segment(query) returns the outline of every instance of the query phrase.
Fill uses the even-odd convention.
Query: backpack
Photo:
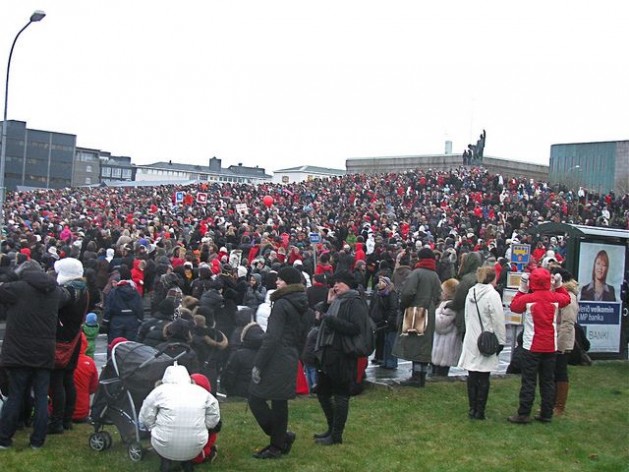
[[[360,321],[360,333],[350,338],[346,336],[342,337],[343,350],[346,354],[358,357],[367,357],[371,355],[375,349],[376,325],[367,313]],[[360,299],[363,304],[365,300]]]

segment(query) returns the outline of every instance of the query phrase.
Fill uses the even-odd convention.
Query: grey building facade
[[[624,194],[629,192],[629,140],[616,141],[558,144],[551,145],[550,168],[550,178],[552,183],[561,183],[571,187],[583,187],[590,191],[601,193],[606,193],[613,191],[618,194]]]
[[[56,132],[28,129],[25,122],[13,120],[7,120],[7,137],[5,171],[5,186],[8,191],[14,190],[18,187],[49,188],[62,188],[71,186],[72,182],[76,143],[76,135]]]

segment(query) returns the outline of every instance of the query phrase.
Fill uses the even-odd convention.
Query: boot
[[[485,420],[485,409],[488,397],[490,387],[489,378],[487,377],[481,377],[477,383],[477,391],[476,410],[474,415],[474,419],[481,420]]]
[[[342,437],[349,410],[349,396],[336,395],[335,398],[334,413],[334,417],[332,426],[332,430],[330,435],[316,440],[317,444],[326,445],[342,444]]]
[[[410,378],[407,379],[399,382],[400,387],[401,386],[415,387],[417,388],[422,387],[425,385],[421,385],[421,380],[420,373],[418,372],[413,371]],[[425,381],[425,374],[424,376],[424,383]]]
[[[334,407],[332,401],[331,396],[318,395],[318,400],[326,418],[327,426],[327,431],[320,433],[314,433],[314,439],[321,439],[330,436],[332,429],[333,422],[334,418]]]
[[[476,379],[474,375],[468,375],[467,382],[467,389],[469,409],[468,412],[468,418],[474,419],[476,413],[476,409],[477,395],[478,389]]]
[[[569,389],[569,382],[556,382],[556,393],[554,411],[554,415],[561,416],[565,411],[565,407],[567,400]]]

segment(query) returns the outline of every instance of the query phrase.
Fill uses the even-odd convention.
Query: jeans
[[[43,446],[46,438],[48,426],[48,408],[47,399],[50,376],[50,369],[23,367],[6,367],[9,379],[9,386],[8,399],[4,406],[0,420],[0,446],[11,446],[12,438],[17,428],[19,419],[23,409],[23,402],[28,389],[32,387],[34,394],[34,410],[33,431],[30,437],[30,445],[38,447]]]
[[[312,394],[314,388],[317,384],[317,370],[315,366],[310,366],[306,365],[305,368],[305,373],[309,388],[309,390]]]
[[[397,368],[398,364],[398,358],[392,355],[392,351],[393,347],[397,334],[395,331],[386,331],[385,334],[384,346],[383,361],[383,366],[387,368]]]

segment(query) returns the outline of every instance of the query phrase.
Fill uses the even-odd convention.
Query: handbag
[[[414,306],[416,307],[407,307],[404,312],[401,333],[401,335],[408,335],[412,334],[417,335],[423,335],[427,329],[428,314],[425,307]]]
[[[475,289],[473,292],[475,305],[479,319],[481,329],[481,333],[478,338],[477,342],[477,346],[480,352],[484,356],[490,356],[498,353],[499,347],[500,349],[500,344],[496,335],[494,332],[486,331],[485,332],[477,303]]]
[[[57,341],[55,348],[55,358],[54,369],[60,369],[65,368],[69,363],[80,338],[81,332],[80,330],[72,341]]]

